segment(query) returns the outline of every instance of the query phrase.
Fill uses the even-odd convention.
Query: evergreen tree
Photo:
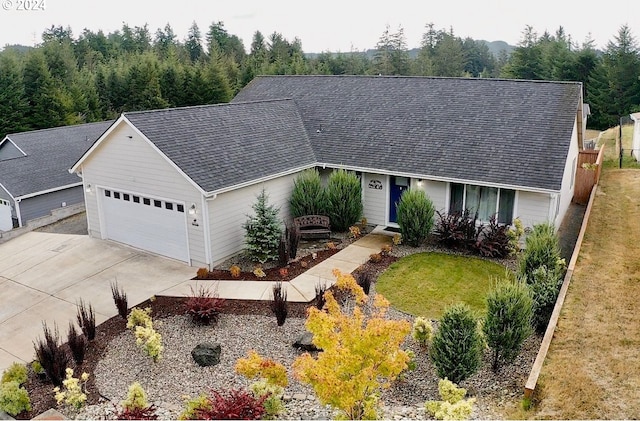
[[[461,40],[458,38],[453,36],[453,32],[448,34],[444,34],[441,39],[436,45],[433,56],[433,68],[435,76],[458,77],[462,76],[466,65],[466,59]]]
[[[27,124],[31,128],[36,129],[56,127],[64,125],[67,120],[68,107],[71,105],[61,91],[57,88],[46,64],[45,58],[42,50],[32,50],[27,55],[24,67],[24,79],[25,93],[29,106],[26,114]]]
[[[203,47],[202,49],[201,34],[199,28],[196,22],[194,21],[188,31],[187,39],[184,44],[185,49],[187,52],[191,62],[195,62],[199,60],[203,56],[204,52]]]
[[[28,125],[25,119],[25,115],[28,105],[25,93],[22,76],[17,59],[14,54],[5,51],[0,56],[0,139],[3,139],[6,134],[22,131],[28,129]]]
[[[233,92],[227,76],[221,64],[221,58],[214,52],[214,56],[204,68],[204,74],[205,84],[202,88],[204,91],[204,99],[205,103],[213,104],[218,103],[224,103],[231,100]]]
[[[245,230],[245,238],[248,254],[251,259],[256,261],[262,263],[278,258],[278,248],[282,234],[282,228],[278,217],[279,209],[273,206],[268,204],[268,196],[263,188],[252,208],[254,212],[254,216],[248,216],[246,223],[242,226]]]
[[[542,52],[538,40],[537,34],[531,26],[526,26],[524,31],[523,38],[520,42],[517,48],[513,51],[509,60],[502,70],[502,77],[518,79],[537,80],[543,79]]]
[[[167,102],[162,97],[160,87],[159,66],[153,55],[146,54],[140,56],[129,68],[127,75],[127,88],[128,94],[125,106],[125,110],[143,110],[164,108],[168,106]]]

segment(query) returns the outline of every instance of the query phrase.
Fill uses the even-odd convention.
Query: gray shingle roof
[[[296,105],[292,100],[270,100],[237,104],[225,104],[125,113],[125,117],[197,184],[205,191],[210,192],[313,164],[316,160]]]
[[[262,76],[256,78],[233,98],[233,103],[290,97],[296,102],[318,161],[330,165],[347,164],[351,166],[417,174],[439,178],[455,179],[560,191],[564,168],[582,88],[579,82],[560,82],[459,78],[357,76]]]
[[[15,197],[21,196],[81,182],[80,178],[75,174],[70,174],[68,170],[86,151],[101,134],[114,122],[106,121],[72,126],[68,126],[11,134],[6,136],[28,155],[21,157],[0,161],[0,183]]]

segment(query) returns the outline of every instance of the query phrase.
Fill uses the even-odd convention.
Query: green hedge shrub
[[[24,411],[31,411],[31,406],[28,391],[16,381],[9,381],[0,384],[0,409],[10,415],[14,416]]]
[[[27,380],[27,367],[23,364],[18,363],[14,362],[3,372],[2,376],[1,383],[7,383],[5,382],[16,381],[19,385],[24,384]]]
[[[499,281],[487,296],[487,312],[483,326],[483,331],[487,344],[493,352],[492,368],[497,371],[501,364],[510,363],[515,359],[519,352],[525,339],[532,334],[533,301],[531,291],[524,281],[517,280],[513,281],[507,278]]]
[[[535,270],[542,266],[555,273],[557,277],[562,277],[562,273],[564,269],[564,262],[561,257],[561,252],[557,235],[556,235],[554,226],[548,223],[542,224],[534,225],[533,230],[525,239],[525,249],[522,253],[519,263],[519,269],[518,273],[519,277],[525,277],[529,279]]]
[[[324,188],[322,184],[319,172],[315,167],[304,171],[299,174],[294,181],[294,185],[290,201],[290,212],[292,217],[299,217],[305,215],[326,215],[326,196]]]
[[[343,169],[339,169],[332,172],[329,177],[326,191],[327,215],[329,216],[332,230],[339,232],[346,232],[350,226],[354,224],[360,220],[363,210],[361,182],[354,172],[349,172]]]
[[[547,327],[557,299],[562,282],[558,275],[556,270],[548,270],[544,265],[534,270],[531,276],[526,279],[532,291],[533,297],[533,325],[537,333],[544,333]]]
[[[478,327],[478,323],[469,305],[462,303],[448,307],[441,318],[439,327],[434,335],[431,347],[431,357],[440,378],[447,378],[456,383],[466,379],[477,371],[481,363],[483,342]]]
[[[400,227],[402,238],[404,242],[413,247],[417,247],[425,241],[433,229],[435,209],[433,203],[423,190],[414,189],[404,190],[399,200],[397,207],[397,222]]]

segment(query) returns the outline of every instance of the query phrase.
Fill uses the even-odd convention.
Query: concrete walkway
[[[42,324],[45,320],[49,327],[58,326],[61,340],[65,340],[69,322],[75,321],[79,299],[93,306],[98,324],[116,315],[117,311],[111,295],[111,283],[117,281],[127,295],[129,306],[134,306],[155,295],[172,296],[187,296],[205,282],[210,283],[222,298],[265,300],[271,299],[273,282],[262,281],[193,281],[196,269],[182,263],[111,242],[90,238],[85,235],[57,234],[38,232],[30,232],[0,245],[0,373],[13,362],[31,362],[35,357],[33,342],[42,336]],[[310,302],[315,298],[315,285],[322,282],[331,287],[335,281],[332,271],[336,268],[349,273],[368,260],[370,255],[379,251],[384,244],[392,244],[391,234],[378,229],[348,246],[291,281],[286,286],[289,301]]]

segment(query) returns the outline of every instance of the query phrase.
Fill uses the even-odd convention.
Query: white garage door
[[[7,200],[0,199],[0,231],[7,231],[12,230],[13,226],[10,202],[6,201]]]
[[[101,189],[99,192],[102,204],[101,208],[106,238],[168,257],[189,262],[188,244],[184,204],[159,199],[143,195],[133,194],[110,189]]]

